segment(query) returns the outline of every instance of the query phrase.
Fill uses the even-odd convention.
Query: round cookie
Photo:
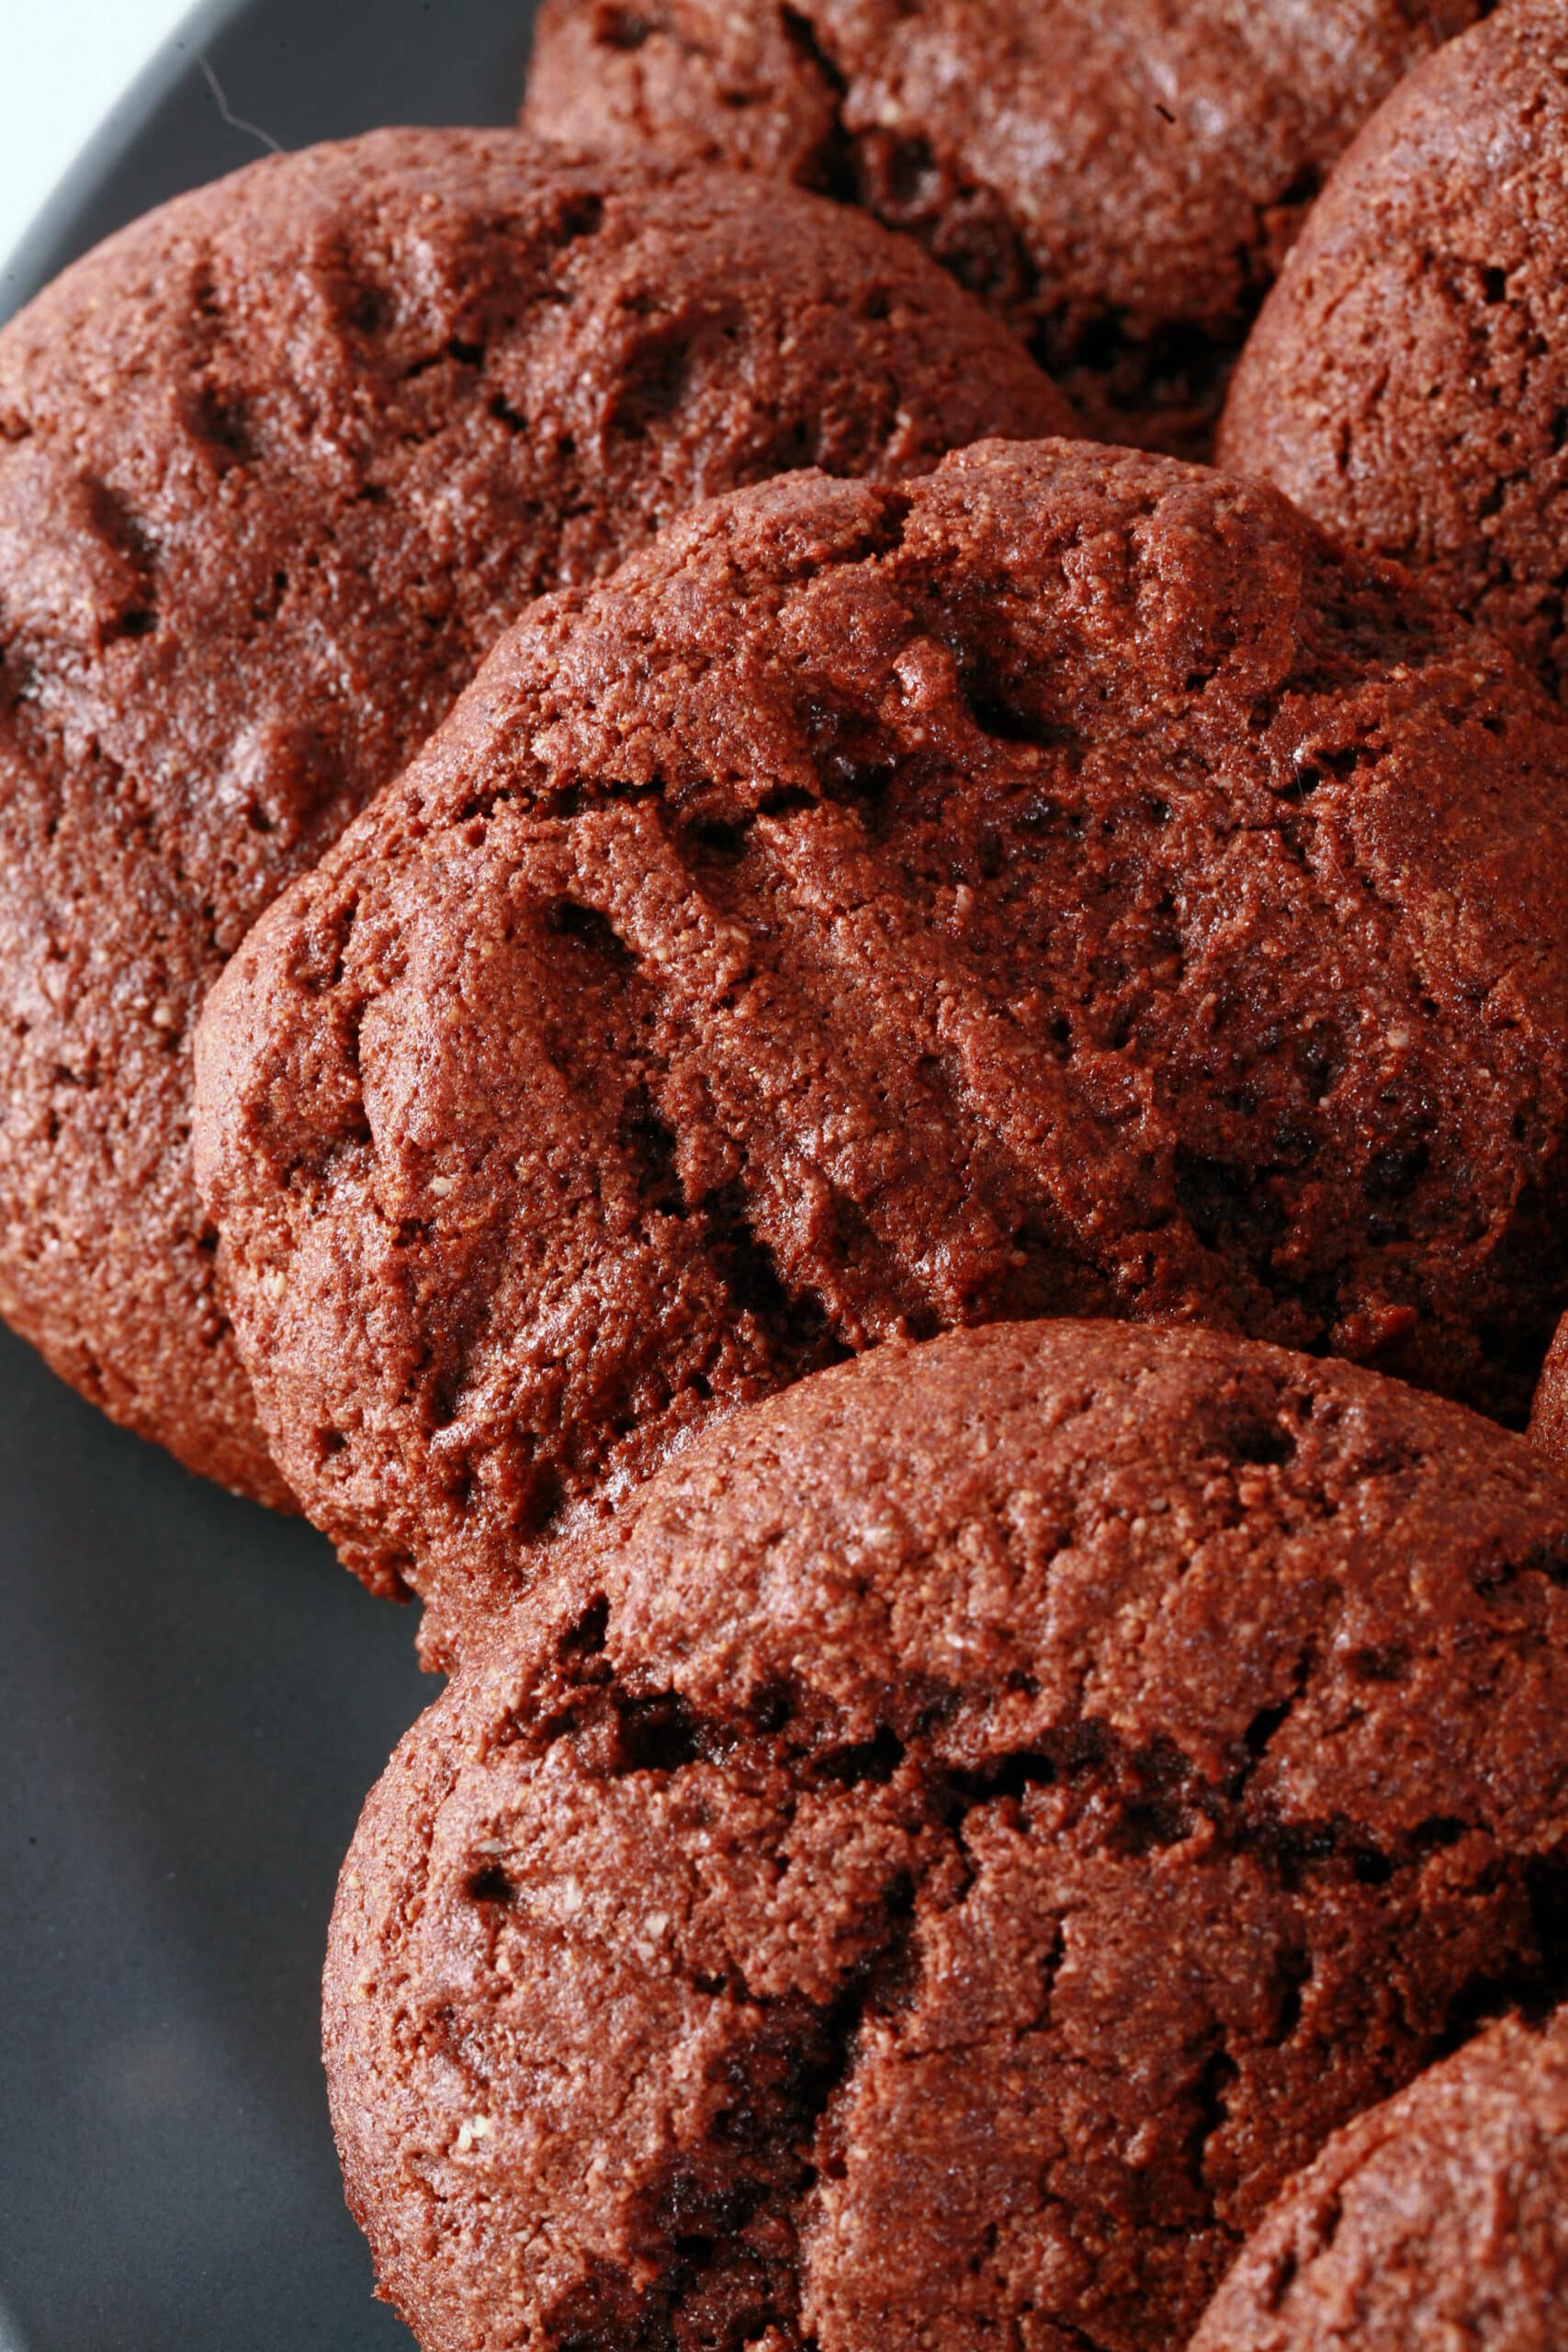
[[[350,2203],[370,2235],[381,2284],[427,2347],[671,2344],[775,2352],[974,2352],[1001,2343],[1134,2352],[1183,2343],[1250,2228],[1334,2128],[1407,2081],[1500,1990],[1554,1999],[1568,1974],[1568,1482],[1517,1436],[1370,1373],[1213,1334],[1057,1321],[882,1348],[705,1432],[512,1616],[404,1741],[364,1815],[341,1882],[326,1972],[324,2052]]]
[[[210,981],[259,913],[417,748],[503,626],[536,592],[595,575],[695,497],[803,463],[898,476],[982,433],[1072,429],[1066,406],[1004,332],[917,250],[821,199],[710,171],[577,160],[508,132],[393,131],[265,163],[151,215],[74,267],[0,335],[0,1312],[111,1414],[233,1486],[282,1500],[213,1281],[212,1243],[189,1176],[190,1031]]]
[[[1192,2340],[1191,2352],[1550,2352],[1568,2339],[1568,2015],[1561,2011],[1538,2028],[1506,2018],[1335,2136],[1311,2167],[1288,2187],[1232,2270]]]
[[[604,585],[542,603],[509,636],[422,757],[253,933],[212,995],[197,1045],[198,1168],[268,1434],[306,1507],[367,1580],[479,1596],[532,1572],[527,1544],[605,1504],[705,1419],[891,1335],[1059,1312],[1194,1317],[1363,1359],[1525,1420],[1536,1370],[1568,1287],[1568,876],[1563,730],[1504,651],[1414,595],[1402,577],[1342,557],[1276,494],[1164,458],[1054,442],[978,446],[899,489],[795,476],[697,510]]]
[[[1484,12],[1484,0],[1451,0],[1415,9],[1404,0],[546,0],[537,20],[524,120],[543,133],[736,164],[837,192],[913,234],[1017,326],[1072,394],[1096,437],[1206,456],[1226,368],[1322,175],[1382,97],[1440,40]]]
[[[1380,111],[1336,173],[1252,335],[1233,382],[1220,436],[1220,461],[1232,471],[1268,476],[1337,534],[1407,563],[1460,611],[1504,637],[1555,695],[1568,686],[1568,630],[1563,613],[1568,441],[1568,51],[1559,0],[1518,0],[1431,59]]]

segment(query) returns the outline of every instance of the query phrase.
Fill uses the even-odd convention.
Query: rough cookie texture
[[[1568,876],[1562,808],[1568,732],[1504,651],[1411,595],[1403,578],[1342,557],[1276,495],[1162,458],[1060,443],[978,447],[897,490],[795,476],[697,511],[604,585],[536,606],[411,770],[247,941],[213,995],[198,1045],[198,1161],[267,1430],[307,1508],[369,1580],[511,1579],[529,1569],[524,1546],[646,1473],[698,1422],[888,1336],[1042,1313],[1189,1316],[1363,1358],[1522,1419],[1568,1281],[1562,1137],[1568,1118]]]
[[[1563,503],[1568,483],[1568,47],[1561,0],[1519,0],[1435,57],[1388,102],[1339,167],[1256,328],[1234,380],[1220,437],[1221,462],[1233,471],[1266,475],[1335,531],[1406,562],[1458,609],[1504,636],[1556,695],[1568,684],[1568,543]]]
[[[578,161],[510,133],[396,131],[265,163],[152,215],[73,269],[0,335],[0,1312],[109,1412],[231,1484],[282,1500],[213,1280],[212,1243],[191,1182],[189,1035],[208,987],[260,911],[412,753],[532,594],[603,571],[694,497],[805,462],[897,476],[983,433],[1072,429],[1065,404],[1009,336],[921,254],[825,200],[709,171]]]
[[[1438,42],[1484,12],[1475,0],[544,0],[523,119],[542,132],[738,164],[845,195],[921,241],[1021,330],[1071,392],[1096,435],[1204,456],[1229,361],[1325,172],[1382,97]]]
[[[1371,1374],[1208,1333],[1045,1322],[884,1348],[708,1431],[521,1609],[407,1737],[366,1812],[342,1879],[326,1977],[325,2052],[351,2204],[371,2236],[382,2285],[426,2346],[859,2352],[1029,2345],[1040,2352],[1154,2352],[1184,2342],[1247,2231],[1337,2125],[1401,2086],[1496,2003],[1555,1996],[1568,1965],[1568,1482],[1518,1437]]]
[[[1288,2188],[1230,2273],[1195,2335],[1190,2352],[1555,2352],[1568,2338],[1568,2018],[1562,2011],[1539,2028],[1506,2018],[1336,2136],[1308,2171]]]
[[[1531,1440],[1557,1456],[1568,1465],[1568,1316],[1560,1323],[1545,1360],[1532,1402],[1529,1427]]]

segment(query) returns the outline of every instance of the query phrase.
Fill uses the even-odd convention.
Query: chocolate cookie
[[[325,2057],[351,2205],[370,2234],[382,2286],[427,2347],[700,2345],[716,2352],[1170,2346],[1184,2341],[1249,2228],[1336,2126],[1402,2085],[1498,1996],[1556,1997],[1568,1968],[1568,1482],[1517,1436],[1362,1370],[1200,1332],[1053,1322],[888,1346],[707,1432],[518,1612],[406,1738],[363,1817],[341,1884],[326,1976]]]
[[[1061,442],[976,447],[899,489],[795,477],[699,509],[602,587],[542,603],[501,646],[443,732],[243,946],[210,1001],[198,1045],[198,1171],[222,1237],[236,1322],[277,1457],[311,1513],[368,1581],[515,1580],[529,1541],[604,1503],[705,1419],[886,1337],[1040,1313],[1195,1317],[1366,1359],[1522,1419],[1567,1283],[1568,734],[1504,651],[1413,595],[1400,576],[1343,558],[1275,493],[1161,458]]]
[[[1315,2163],[1287,2188],[1231,2272],[1192,2340],[1191,2352],[1550,2352],[1568,2340],[1568,2015],[1561,2012],[1539,2029],[1506,2018],[1334,2137]]]
[[[1568,51],[1561,0],[1518,0],[1423,66],[1381,110],[1337,173],[1256,328],[1233,384],[1220,439],[1221,462],[1233,471],[1267,475],[1337,534],[1406,562],[1459,610],[1504,636],[1556,695],[1568,685],[1562,502],[1568,473]]]
[[[1568,1317],[1563,1317],[1549,1349],[1532,1401],[1529,1432],[1532,1441],[1553,1453],[1568,1465]]]
[[[210,982],[260,911],[414,751],[507,622],[536,592],[598,573],[695,497],[802,463],[897,476],[983,433],[1072,429],[1065,404],[1008,335],[917,250],[823,200],[708,171],[575,160],[508,133],[396,131],[264,164],[164,209],[76,266],[0,337],[0,1312],[111,1414],[232,1485],[281,1500],[214,1283],[210,1241],[189,1176],[189,1031]]]
[[[1324,173],[1383,96],[1441,40],[1484,13],[1484,0],[1412,7],[1407,0],[544,0],[523,119],[544,133],[746,165],[841,194],[918,237],[1018,328],[1071,392],[1096,435],[1204,456],[1230,359]]]

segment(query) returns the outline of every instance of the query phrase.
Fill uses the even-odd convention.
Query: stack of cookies
[[[1562,3],[1094,0],[545,0],[521,130],[386,132],[264,163],[122,232],[0,334],[0,1310],[85,1395],[198,1471],[318,1524],[372,1592],[418,1599],[424,1659],[453,1677],[372,1793],[344,1872],[326,1973],[325,2058],[340,2152],[382,2287],[429,2352],[1235,2352],[1552,2346],[1568,2328],[1568,23]]]

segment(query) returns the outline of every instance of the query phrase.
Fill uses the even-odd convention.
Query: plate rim
[[[197,57],[252,8],[254,0],[197,0],[119,94],[35,212],[16,245],[0,264],[0,324],[17,313],[60,272],[79,251],[81,240],[72,232],[90,194],[118,168],[189,73],[197,72]]]

